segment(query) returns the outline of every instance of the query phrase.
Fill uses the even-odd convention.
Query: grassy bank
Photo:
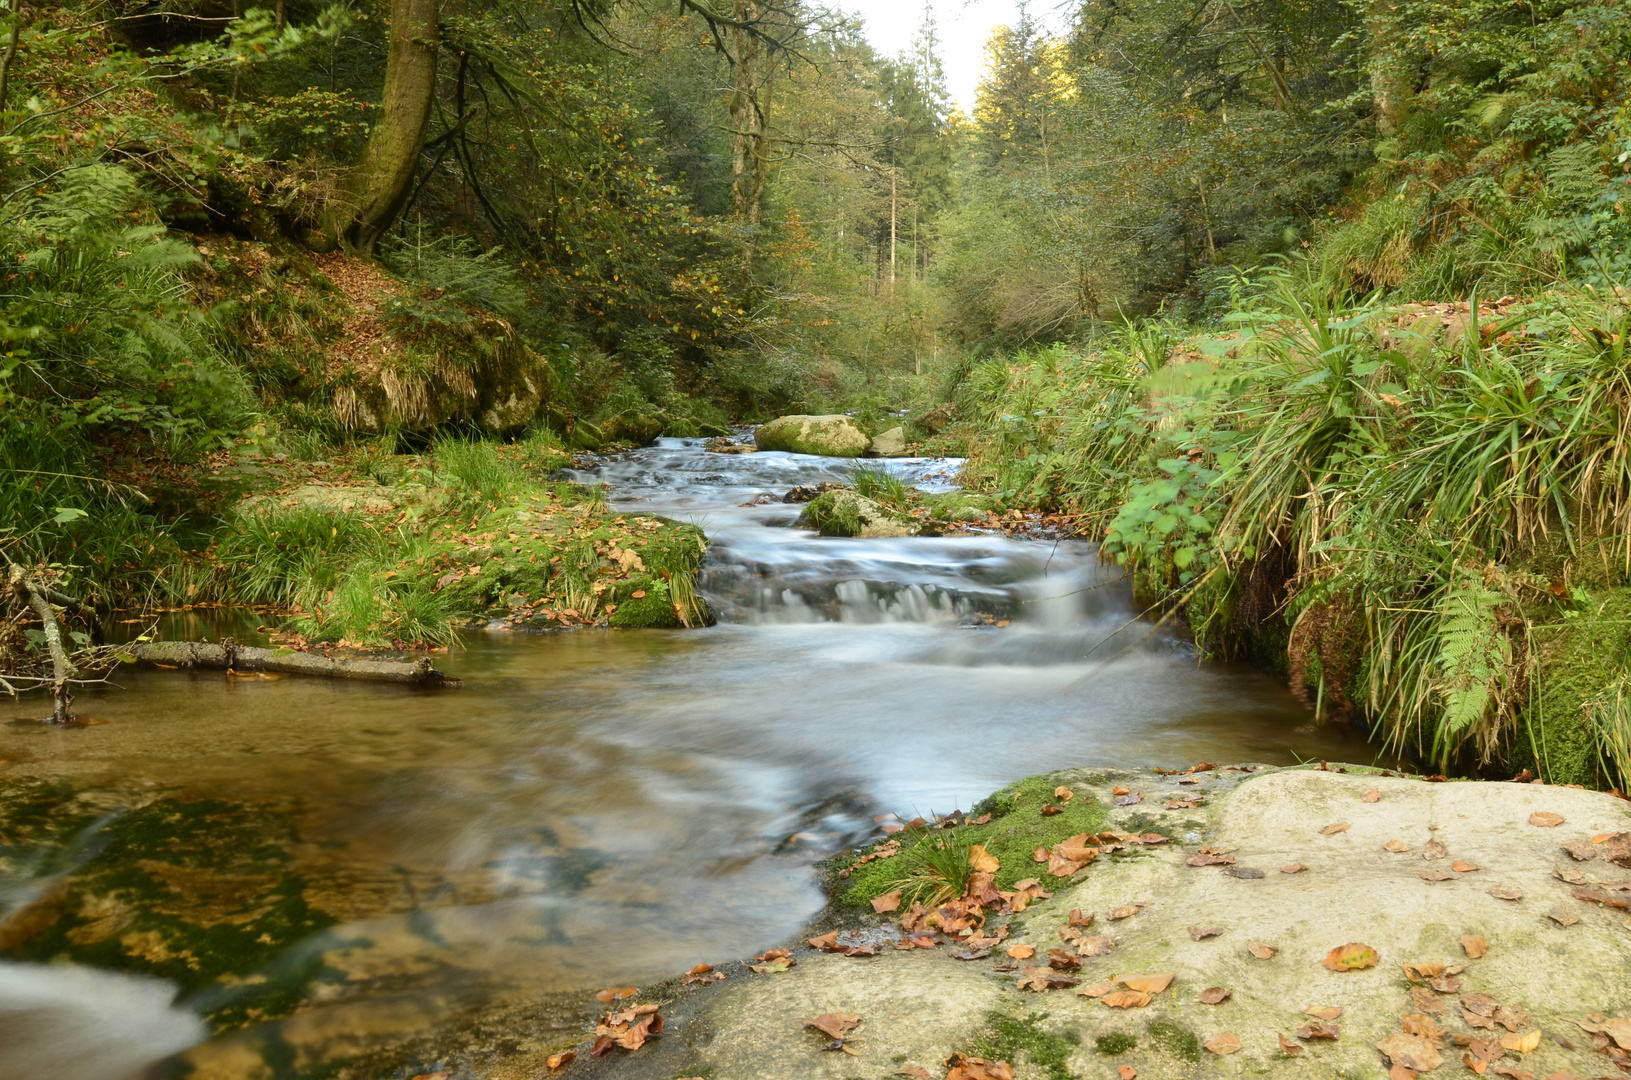
[[[1251,658],[1281,670],[1299,696],[1325,716],[1369,724],[1388,745],[1450,770],[1495,773],[1527,767],[1555,782],[1627,787],[1628,572],[1631,568],[1631,377],[1626,358],[1627,314],[1620,297],[1564,288],[1534,299],[1392,306],[1344,303],[1314,276],[1290,271],[1238,283],[1236,305],[1217,333],[1191,335],[1156,324],[1080,349],[1055,347],[988,362],[970,371],[959,390],[966,408],[980,416],[966,477],[1001,500],[1072,512],[1154,604],[1182,607],[1201,647],[1214,656]]]

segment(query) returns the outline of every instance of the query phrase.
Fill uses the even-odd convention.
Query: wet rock
[[[663,432],[666,420],[661,417],[628,410],[609,419],[600,428],[607,441],[626,441],[641,445],[649,445]]]
[[[810,502],[820,495],[830,491],[843,490],[844,485],[824,482],[813,485],[803,485],[789,490],[780,500],[783,503],[793,504]]]
[[[825,536],[873,538],[915,535],[918,530],[916,522],[848,489],[841,489],[819,495],[806,506],[795,523],[797,527],[812,528]]]
[[[873,439],[867,451],[867,456],[876,457],[892,457],[905,456],[907,452],[904,428],[898,425],[881,433]]]
[[[755,441],[760,450],[776,450],[806,454],[840,457],[860,457],[868,448],[872,441],[851,418],[841,415],[790,415],[778,418],[760,426],[755,433]]]

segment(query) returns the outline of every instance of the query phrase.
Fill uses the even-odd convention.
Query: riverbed
[[[863,463],[776,453],[710,454],[699,441],[664,439],[657,446],[592,463],[571,478],[607,485],[614,507],[692,520],[713,545],[698,584],[720,622],[691,631],[474,632],[437,664],[465,681],[462,691],[433,691],[206,673],[128,672],[76,703],[95,723],[62,731],[34,723],[25,704],[0,706],[0,910],[0,1075],[117,1080],[201,1041],[214,1062],[249,1061],[243,1075],[300,1076],[387,1044],[476,1004],[664,979],[697,963],[745,956],[789,938],[823,903],[815,862],[874,834],[879,818],[950,812],[1021,776],[1067,766],[1371,758],[1366,746],[1320,725],[1273,679],[1250,670],[1199,665],[1180,633],[1138,615],[1124,580],[1083,540],[1013,540],[995,529],[952,536],[861,540],[820,537],[792,526],[800,506],[778,501],[792,486],[845,481],[855,467],[882,467],[930,491],[955,484],[957,461],[910,459]],[[253,637],[253,622],[210,620],[190,631]]]

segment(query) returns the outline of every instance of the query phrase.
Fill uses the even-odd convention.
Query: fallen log
[[[218,643],[181,641],[137,642],[116,647],[119,651],[141,666],[183,669],[191,668],[307,675],[415,685],[457,687],[461,682],[437,670],[427,657],[412,662],[334,658],[287,648],[265,648],[239,645],[228,639]]]

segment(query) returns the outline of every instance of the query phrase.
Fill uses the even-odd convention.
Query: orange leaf
[[[1460,873],[1476,872],[1479,868],[1477,866],[1460,860],[1452,861],[1451,868],[1453,872]]]
[[[1227,1055],[1239,1051],[1241,1047],[1241,1042],[1238,1036],[1233,1033],[1225,1032],[1205,1041],[1204,1045],[1207,1050],[1218,1055]]]
[[[1401,853],[1410,850],[1409,845],[1402,841],[1398,840],[1393,840],[1385,845],[1385,850],[1394,853]]]
[[[1462,946],[1469,959],[1475,960],[1481,958],[1488,951],[1488,943],[1483,937],[1476,935],[1463,935],[1460,940]]]
[[[870,902],[876,913],[885,913],[897,910],[901,902],[901,890],[895,890],[889,893],[876,897]]]
[[[1547,811],[1536,811],[1529,816],[1529,823],[1537,827],[1549,828],[1562,824],[1566,820],[1560,815]]]
[[[1363,801],[1367,803],[1375,803],[1379,801],[1381,796],[1380,792],[1376,789],[1369,789],[1362,796]]]
[[[1253,943],[1248,946],[1248,949],[1255,958],[1265,960],[1272,958],[1278,950],[1278,947],[1265,944],[1266,943]]]
[[[1327,1022],[1333,1021],[1339,1018],[1344,1010],[1340,1007],[1310,1007],[1305,1010],[1305,1014]]]
[[[1122,1009],[1146,1007],[1150,1002],[1151,998],[1149,994],[1134,990],[1106,993],[1100,999],[1105,1006]]]
[[[970,866],[972,870],[979,873],[994,874],[998,871],[1000,864],[997,858],[989,854],[983,845],[976,844],[971,847],[969,852]]]
[[[1320,830],[1320,835],[1335,835],[1347,831],[1350,827],[1349,823],[1345,822],[1338,822],[1326,826]]]
[[[1061,785],[1055,789],[1054,796],[1062,802],[1068,802],[1073,798],[1075,793],[1067,786]]]
[[[1138,1074],[1136,1069],[1130,1065],[1123,1065],[1118,1068],[1118,1080],[1136,1080]]]
[[[557,1070],[572,1062],[575,1058],[575,1052],[569,1051],[553,1054],[546,1058],[546,1067],[552,1070]]]
[[[1156,974],[1126,975],[1116,977],[1118,981],[1132,990],[1152,994],[1158,994],[1164,991],[1171,984],[1175,977],[1175,973]]]
[[[1372,967],[1378,963],[1379,957],[1375,949],[1362,943],[1354,942],[1334,948],[1321,963],[1331,971],[1349,971]]]
[[[830,1013],[821,1015],[806,1023],[805,1027],[813,1027],[834,1039],[843,1039],[860,1024],[862,1019],[858,1014],[838,1013]]]
[[[1514,1032],[1502,1036],[1500,1043],[1503,1048],[1525,1054],[1532,1052],[1539,1046],[1541,1034],[1539,1029],[1521,1034]]]
[[[1029,959],[1035,955],[1035,951],[1032,946],[1021,944],[1015,944],[1008,947],[1006,951],[1009,956],[1014,959],[1019,960]]]
[[[1302,872],[1308,869],[1304,864],[1299,862],[1286,865],[1281,868],[1281,872],[1285,874],[1293,874]]]
[[[608,1003],[632,997],[639,991],[636,987],[604,989],[596,993],[596,1000],[602,1003]]]

